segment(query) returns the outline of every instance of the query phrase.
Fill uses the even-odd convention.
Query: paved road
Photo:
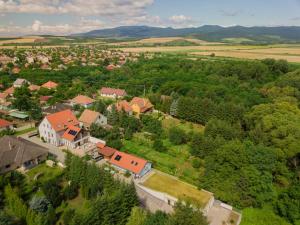
[[[47,143],[42,142],[37,136],[29,138],[27,133],[19,136],[21,137],[32,142],[41,146],[47,148],[49,153],[55,155],[58,162],[64,163],[65,159],[65,154],[62,150],[57,147]]]

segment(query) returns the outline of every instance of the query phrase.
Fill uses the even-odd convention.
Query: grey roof
[[[47,154],[47,149],[41,146],[24,139],[19,137],[11,136],[5,136],[1,138],[0,139],[0,167],[6,166],[6,165],[14,163],[18,165],[20,165],[28,161],[44,155]]]
[[[14,85],[24,85],[22,84],[28,83],[28,81],[24,79],[20,78],[18,78],[14,83]]]
[[[45,109],[43,109],[43,113],[50,114],[51,114],[62,111],[69,109],[71,110],[72,108],[72,106],[64,104],[65,103],[57,103],[53,105],[48,107]]]

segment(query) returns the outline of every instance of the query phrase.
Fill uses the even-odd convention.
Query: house
[[[40,96],[40,100],[39,98],[40,102],[40,104],[45,104],[49,101],[48,100],[52,98],[52,96]]]
[[[25,79],[19,78],[13,83],[13,87],[15,88],[19,88],[22,87],[22,86],[27,84],[30,85],[30,82]]]
[[[115,167],[123,171],[127,171],[134,175],[136,176],[134,177],[142,177],[147,173],[151,171],[152,164],[146,160],[137,157],[133,155],[118,151],[115,151],[109,162]]]
[[[32,84],[30,85],[28,86],[30,87],[28,87],[31,92],[37,91],[40,90],[40,86]]]
[[[11,96],[13,96],[15,89],[15,87],[13,86],[9,88],[4,91],[4,93],[6,93]]]
[[[29,141],[19,137],[11,136],[5,136],[0,139],[0,173],[5,173],[19,168],[25,170],[29,169],[33,167],[46,160],[48,153],[47,149],[41,146]]]
[[[89,133],[87,132],[79,126],[79,122],[71,110],[65,110],[63,111],[47,115],[42,121],[39,126],[39,133],[41,138],[45,141],[51,144],[56,146],[60,146],[64,145],[69,148],[75,148],[84,144],[88,142],[89,137]]]
[[[47,107],[42,110],[44,112],[42,113],[47,115],[55,113],[66,110],[72,110],[72,106],[62,103],[55,103],[54,105]]]
[[[107,146],[103,146],[103,148],[101,143],[100,143],[98,144],[97,145],[99,154],[103,156],[105,160],[110,160],[114,154],[117,150],[113,148]]]
[[[49,82],[44,83],[41,87],[48,89],[56,89],[58,85],[58,84],[52,81],[47,81]]]
[[[125,90],[121,89],[116,89],[112,88],[102,87],[100,91],[100,94],[102,97],[115,98],[113,99],[118,98],[122,98],[126,96],[127,94]]]
[[[115,65],[111,64],[107,66],[106,65],[106,70],[111,71],[115,69],[117,67]]]
[[[1,104],[5,103],[8,96],[8,93],[3,92],[1,93],[0,94],[0,104]]]
[[[12,70],[12,73],[15,74],[19,74],[21,70],[19,67],[15,66]]]
[[[121,100],[123,101],[120,101],[112,105],[108,106],[107,110],[111,112],[113,107],[115,107],[115,109],[119,112],[123,111],[127,113],[128,115],[132,115],[133,113],[132,107],[131,107],[130,103],[125,100]]]
[[[130,104],[134,113],[136,113],[138,116],[140,113],[144,113],[149,112],[153,110],[153,106],[149,99],[137,97],[135,97],[131,100]]]
[[[103,125],[107,125],[107,117],[98,112],[87,109],[85,109],[81,115],[79,119],[80,125],[88,129],[90,128],[90,127],[93,123],[96,124],[103,126]]]
[[[6,120],[2,119],[0,119],[0,131],[7,130],[13,130],[13,124],[10,122]]]
[[[87,96],[82,95],[78,95],[78,96],[74,98],[70,101],[72,106],[77,105],[83,106],[84,108],[88,108],[88,107],[92,106],[92,105],[95,101],[95,100]]]

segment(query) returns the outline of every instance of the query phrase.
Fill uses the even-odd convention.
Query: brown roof
[[[125,96],[126,95],[127,95],[126,91],[122,89],[118,89],[105,87],[102,87],[100,91],[100,94],[111,95],[115,95],[121,97]]]
[[[11,94],[13,94],[15,90],[15,88],[13,86],[9,88],[4,91],[4,93]]]
[[[63,111],[48,115],[45,117],[49,122],[54,130],[56,131],[60,131],[66,129],[71,125],[79,125],[79,122],[71,110],[65,110]]]
[[[87,109],[85,109],[81,115],[79,119],[80,122],[90,125],[95,122],[96,122],[97,118],[99,118],[100,115],[102,115],[98,112]]]
[[[87,96],[82,95],[78,95],[78,96],[72,99],[71,101],[76,104],[85,105],[91,104],[91,103],[95,102],[95,100]]]
[[[2,92],[0,94],[0,98],[2,99],[6,99],[8,95],[8,93]]]
[[[106,146],[104,147],[99,149],[98,152],[104,156],[107,157],[111,157],[117,150],[113,148]]]
[[[15,163],[19,166],[25,162],[47,154],[47,149],[41,146],[29,141],[19,137],[11,136],[5,136],[1,138],[0,139],[0,167],[2,167],[10,164]]]

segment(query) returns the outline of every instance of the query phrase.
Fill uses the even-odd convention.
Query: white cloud
[[[7,13],[11,12],[16,13],[28,13],[51,14],[67,14],[86,15],[109,16],[115,15],[138,16],[145,14],[144,9],[152,4],[153,4],[154,0],[48,0],[7,0],[0,0],[0,12],[4,12]]]
[[[35,20],[33,24],[32,23],[32,27],[31,27],[34,32],[39,32],[42,24],[43,23],[38,20]]]
[[[192,19],[193,18],[183,15],[174,15],[169,18],[169,19],[171,22],[180,24],[181,23],[186,23],[187,21],[191,21]]]

